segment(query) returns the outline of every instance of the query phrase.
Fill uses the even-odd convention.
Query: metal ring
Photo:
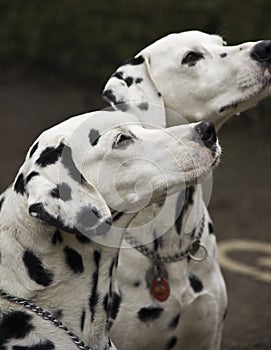
[[[188,255],[193,261],[200,262],[206,259],[208,255],[208,252],[205,246],[201,244],[199,244],[199,248],[197,252],[201,249],[200,248],[204,251],[203,252],[202,256],[198,257],[194,255],[192,255],[189,251]]]

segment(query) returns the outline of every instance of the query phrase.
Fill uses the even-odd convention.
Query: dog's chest
[[[197,349],[198,344],[193,343],[195,339],[201,339],[202,348],[208,348],[213,336],[213,330],[206,339],[205,335],[218,324],[217,318],[222,318],[221,314],[225,307],[225,299],[221,291],[223,287],[218,269],[216,258],[215,238],[207,232],[203,232],[203,237],[202,241],[208,250],[209,256],[204,262],[197,263],[187,259],[174,263],[170,263],[165,265],[170,291],[170,295],[165,301],[161,302],[152,295],[148,282],[148,274],[153,268],[153,261],[134,249],[127,252],[123,250],[120,254],[120,261],[117,273],[117,278],[123,297],[123,302],[117,319],[113,326],[111,335],[113,340],[119,348],[127,348],[135,350],[149,348],[162,349]],[[137,268],[130,268],[129,259],[137,262]],[[125,326],[126,330],[125,336],[119,331]],[[213,313],[209,310],[218,310]],[[214,278],[218,281],[214,284]]]
[[[57,230],[46,238],[47,246],[42,239],[40,245],[43,245],[43,254],[37,240],[28,242],[27,247],[16,249],[16,253],[12,250],[14,245],[10,244],[10,252],[2,255],[2,266],[10,266],[4,270],[10,275],[7,281],[14,280],[19,285],[12,288],[19,291],[17,296],[30,300],[36,305],[48,311],[59,320],[87,344],[102,344],[107,340],[105,328],[108,310],[110,299],[109,293],[111,280],[115,267],[115,256],[103,255],[101,251],[87,240],[81,237],[63,233]],[[0,288],[7,289],[11,294],[13,290],[2,284]],[[12,277],[8,271],[12,271],[16,276]],[[51,326],[53,335],[56,327]],[[49,324],[41,319],[42,323]],[[14,265],[20,268],[14,269]],[[104,274],[109,278],[103,278]]]

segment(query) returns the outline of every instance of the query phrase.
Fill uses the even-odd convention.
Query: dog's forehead
[[[71,139],[80,138],[83,143],[85,134],[88,138],[91,130],[96,130],[101,134],[116,127],[118,127],[122,125],[126,125],[130,123],[138,123],[138,117],[134,115],[127,113],[119,111],[98,111],[96,112],[88,113],[81,115],[73,117],[47,130],[41,134],[37,141],[44,146],[56,143],[61,139],[69,141]]]
[[[216,45],[222,46],[225,42],[221,36],[213,34],[208,34],[203,32],[197,31],[186,31],[188,32],[176,33],[170,34],[158,40],[141,51],[142,54],[151,54],[163,51],[174,50],[178,48],[187,47],[207,46]]]

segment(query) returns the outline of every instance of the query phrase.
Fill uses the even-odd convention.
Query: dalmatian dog
[[[120,350],[128,349],[133,350],[154,349],[159,350],[216,350],[220,349],[222,331],[227,309],[227,298],[225,285],[218,263],[216,241],[213,224],[206,208],[202,185],[190,186],[179,194],[174,195],[164,204],[163,211],[155,204],[139,213],[130,224],[123,245],[134,249],[121,249],[117,279],[122,298],[119,313],[111,327],[111,337]],[[235,46],[228,46],[220,36],[207,34],[197,31],[189,31],[177,34],[171,34],[155,42],[118,68],[108,81],[103,92],[104,97],[114,109],[131,112],[139,116],[142,122],[147,122],[163,127],[204,120],[212,120],[218,129],[231,117],[255,105],[259,101],[271,94],[271,41],[248,42]],[[195,237],[199,240],[201,249],[193,257],[183,254],[187,248],[193,245]],[[142,234],[141,241],[134,239],[136,226]],[[153,241],[145,242],[144,236],[153,236]]]
[[[0,350],[60,350],[91,349],[95,350],[116,349],[107,336],[110,320],[116,317],[122,297],[115,285],[115,278],[121,241],[127,227],[138,211],[146,206],[163,202],[168,195],[192,185],[200,178],[207,176],[219,159],[220,149],[212,122],[203,122],[169,128],[150,128],[140,123],[137,116],[117,111],[100,111],[74,117],[42,133],[29,150],[12,186],[1,199],[0,246]]]

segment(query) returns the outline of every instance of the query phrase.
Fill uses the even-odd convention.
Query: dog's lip
[[[226,112],[227,114],[228,110],[230,110],[235,109],[237,114],[243,111],[242,106],[242,104],[244,104],[248,103],[251,99],[255,98],[256,99],[255,104],[256,104],[265,97],[266,90],[270,89],[271,85],[271,65],[268,65],[270,66],[263,68],[261,76],[263,77],[258,82],[253,85],[253,86],[257,86],[258,84],[259,88],[255,91],[250,93],[242,98],[237,99],[230,102],[225,105],[222,105],[219,109],[219,114]],[[259,96],[259,99],[256,98]]]
[[[216,168],[216,165],[217,167],[220,161],[220,155],[217,155],[214,160],[212,164],[211,165],[212,169]]]
[[[221,148],[219,144],[215,144],[210,150],[211,151],[211,155],[213,160],[211,164],[212,169],[213,169],[219,164],[220,160],[220,159],[222,152]]]

